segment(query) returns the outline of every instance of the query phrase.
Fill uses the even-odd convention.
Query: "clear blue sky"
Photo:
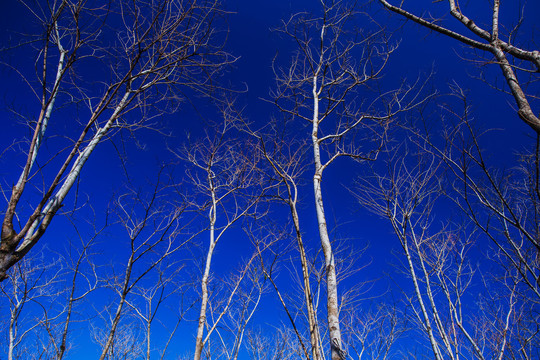
[[[380,82],[385,89],[397,86],[404,80],[411,82],[433,72],[429,87],[442,95],[439,101],[448,102],[449,84],[456,83],[468,91],[473,116],[482,128],[499,128],[490,134],[485,145],[496,165],[506,169],[513,166],[513,153],[531,142],[532,132],[516,115],[512,97],[485,84],[498,82],[506,90],[498,65],[490,64],[481,67],[487,82],[478,79],[479,71],[476,54],[452,40],[391,15],[376,2],[363,9],[392,34],[391,40],[400,45],[391,58]],[[153,180],[160,165],[174,161],[170,150],[183,144],[188,133],[195,139],[203,134],[209,118],[217,115],[214,108],[207,99],[193,98],[193,106],[185,102],[178,112],[159,118],[163,132],[171,133],[167,138],[155,131],[143,130],[136,133],[136,145],[127,132],[101,144],[84,168],[78,188],[78,205],[86,204],[75,218],[80,222],[91,221],[92,208],[96,213],[98,225],[104,222],[102,215],[112,199],[125,189],[124,164],[120,161],[117,150],[127,155],[125,166],[137,187],[145,190],[145,184]],[[270,29],[280,26],[280,21],[300,11],[317,12],[318,2],[304,1],[225,1],[224,7],[230,13],[224,22],[229,28],[226,50],[239,58],[222,78],[223,83],[239,91],[237,103],[245,108],[244,115],[257,126],[267,123],[277,114],[276,108],[263,100],[270,98],[269,91],[275,85],[271,61],[287,66],[296,44]],[[362,281],[378,280],[364,302],[366,309],[378,302],[391,301],[400,295],[399,287],[408,288],[407,279],[392,265],[398,262],[394,253],[400,247],[386,222],[359,207],[349,190],[362,170],[360,165],[347,160],[340,160],[325,175],[324,191],[330,228],[337,239],[341,237],[358,249],[367,248],[360,262],[368,265],[345,283],[346,289]],[[24,47],[0,51],[0,114],[2,151],[11,144],[30,134],[18,120],[19,115],[36,116],[40,106],[14,69],[31,78],[35,75],[34,61],[37,54],[30,43]],[[0,15],[0,48],[8,48],[24,34],[39,31],[27,9],[13,0],[3,5]],[[238,264],[236,253],[248,256],[251,250],[238,226],[219,244],[213,266],[218,279]],[[306,241],[312,255],[318,250],[317,226],[308,171],[301,187],[300,214]],[[59,216],[33,252],[38,253],[48,248],[62,254],[69,251],[69,244],[77,236],[67,218]],[[126,253],[122,229],[113,226],[99,241],[95,251],[102,253],[100,266],[113,265],[120,269]],[[287,320],[274,293],[271,289],[263,299],[262,306],[250,326],[260,327],[269,333]],[[540,3],[531,0],[526,7],[526,20],[517,36],[520,45],[533,47],[540,33],[536,24],[540,10]],[[1,190],[9,197],[9,188],[17,179],[22,157],[16,150],[10,150],[0,158]],[[97,351],[85,323],[76,323],[74,337],[78,344],[69,359],[95,359]],[[192,309],[171,347],[171,355],[193,350],[196,312]],[[59,122],[51,126],[50,132],[61,136],[71,131],[70,116],[78,111],[75,105],[67,111],[60,110]],[[514,1],[503,1],[501,23],[512,23],[520,13]],[[103,290],[95,293],[86,309],[102,309],[114,293]],[[280,270],[280,283],[285,292],[294,288],[285,261]],[[484,12],[487,1],[469,6],[472,14],[482,16],[481,21],[489,21],[489,11]],[[163,324],[170,322],[179,300],[173,297],[164,313]],[[421,12],[433,4],[430,0],[411,5],[411,11]],[[437,216],[444,218],[456,217],[454,209],[440,208]],[[185,261],[187,274],[193,275],[199,273],[194,261]],[[205,238],[197,238],[202,247],[193,248],[193,257],[203,254]],[[53,140],[45,146],[46,153],[54,153],[57,145]],[[437,105],[431,105],[434,123],[440,121]],[[181,178],[185,168],[181,164],[173,172],[177,178]],[[162,341],[162,328],[154,332],[157,341]],[[447,15],[444,23],[458,29]],[[446,7],[442,1],[431,7],[438,9]],[[81,225],[83,236],[91,231],[88,227]],[[0,312],[7,315],[6,304],[2,302]],[[309,139],[309,131],[304,132],[298,135]],[[187,298],[193,299],[195,291],[189,291]],[[286,216],[282,207],[276,216]],[[361,28],[364,24],[359,20],[355,25]],[[74,194],[67,201],[73,205]],[[539,90],[534,84],[530,89]]]

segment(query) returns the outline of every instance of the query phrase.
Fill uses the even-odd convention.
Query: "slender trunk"
[[[315,173],[313,179],[315,202],[321,245],[325,259],[325,264],[327,287],[327,316],[331,348],[331,360],[342,360],[346,356],[342,349],[341,334],[339,320],[339,311],[337,287],[337,280],[335,266],[334,256],[327,229],[327,224],[324,211],[321,187],[323,167],[320,154],[320,146],[318,136],[319,114],[319,94],[317,88],[317,76],[314,76],[313,83],[313,93],[314,101],[312,138],[315,167]]]
[[[15,346],[16,329],[17,313],[17,309],[11,313],[9,328],[9,334],[8,355],[8,360],[13,360],[13,353]]]
[[[299,343],[305,356],[305,358],[309,360],[309,353],[305,346],[301,336],[296,326],[294,319],[289,310],[280,292],[271,275],[266,270],[263,265],[262,269],[264,273],[271,283],[274,288],[282,306],[288,317],[293,328],[294,332],[297,337]]]
[[[117,308],[107,340],[100,356],[99,360],[103,360],[106,359],[110,348],[112,347],[116,332],[117,327],[120,321],[120,319],[127,294],[123,293]]]
[[[208,291],[207,287],[210,271],[213,252],[216,244],[215,237],[215,229],[217,205],[215,190],[213,182],[213,175],[211,171],[209,171],[208,178],[212,200],[212,204],[209,215],[210,223],[210,242],[206,258],[206,262],[201,284],[201,305],[197,331],[196,343],[195,347],[194,360],[200,360],[204,344],[203,338],[204,334],[204,328],[206,321],[206,315],[208,299]]]
[[[200,360],[204,344],[203,338],[204,334],[204,328],[206,321],[206,315],[208,299],[208,291],[207,286],[210,269],[211,262],[213,251],[215,245],[213,241],[214,234],[214,230],[212,226],[211,231],[211,243],[207,254],[205,270],[203,276],[201,283],[201,289],[202,293],[200,313],[198,323],[196,342],[194,360]]]
[[[117,328],[120,321],[121,316],[124,304],[127,296],[129,292],[129,282],[131,278],[131,273],[134,261],[134,254],[133,251],[128,261],[128,264],[126,268],[125,276],[119,303],[112,323],[108,338],[100,356],[99,360],[103,360],[106,358],[109,351],[113,343]]]
[[[61,342],[59,349],[57,353],[57,360],[61,360],[65,354],[67,339],[72,312],[75,294],[76,279],[78,274],[80,261],[77,264],[72,281],[69,302],[68,300],[68,305],[66,317],[62,333]]]
[[[146,360],[150,360],[151,339],[150,337],[151,331],[151,314],[149,314],[147,321],[147,327],[146,331],[147,333],[146,356]],[[151,310],[152,308],[150,303],[149,307],[151,312]]]
[[[319,346],[319,331],[315,311],[313,307],[313,301],[310,284],[309,276],[309,272],[306,255],[300,230],[300,224],[295,202],[290,201],[290,206],[296,233],[297,240],[300,253],[301,262],[304,285],[304,292],[308,316],[309,327],[312,357],[313,360],[320,360],[321,358]]]
[[[395,219],[391,219],[394,229],[400,238],[401,244],[404,250],[409,268],[409,272],[413,281],[416,296],[420,306],[423,319],[424,326],[429,338],[430,344],[436,360],[442,360],[442,356],[440,352],[439,347],[435,338],[428,313],[425,305],[423,299],[411,254],[409,249],[406,232],[407,224],[405,221],[402,226],[398,225]]]
[[[323,252],[325,259],[325,264],[327,288],[327,316],[329,331],[331,342],[331,360],[342,360],[344,357],[344,353],[341,347],[341,335],[339,319],[339,310],[337,286],[337,280],[334,256],[327,229],[327,225],[324,212],[321,188],[321,178],[319,173],[314,176],[314,184],[315,198],[320,239]]]
[[[317,316],[313,304],[313,298],[311,292],[308,263],[302,238],[301,231],[300,222],[296,206],[298,193],[296,185],[292,177],[291,177],[274,163],[267,154],[264,144],[261,138],[262,149],[265,156],[278,175],[281,177],[286,186],[288,195],[288,202],[295,229],[297,242],[299,247],[304,287],[304,293],[308,317],[310,336],[312,359],[315,360],[321,360],[322,358],[320,352],[320,336],[317,321]]]
[[[239,353],[242,343],[245,330],[247,326],[254,314],[257,309],[261,299],[263,290],[259,286],[258,290],[259,292],[257,298],[253,307],[247,318],[244,323],[240,325],[240,327],[239,331],[237,335],[236,345],[233,352],[232,360],[237,360],[239,355]]]
[[[452,359],[456,358],[455,357],[451,348],[451,342],[448,338],[445,331],[443,323],[441,319],[436,305],[431,287],[431,283],[428,270],[427,270],[424,262],[424,258],[421,252],[417,238],[411,222],[409,217],[407,219],[408,223],[411,230],[411,235],[413,242],[414,246],[419,257],[419,261],[425,281],[426,290],[426,294],[429,301],[430,307],[431,305],[433,319],[437,328],[439,332],[440,337],[446,348],[447,352]]]

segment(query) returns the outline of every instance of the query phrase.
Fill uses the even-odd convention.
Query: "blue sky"
[[[440,96],[425,109],[431,115],[428,121],[435,129],[445,114],[440,107],[442,103],[458,108],[458,101],[448,95],[451,84],[456,83],[466,90],[476,123],[482,128],[496,128],[484,139],[491,163],[502,170],[515,166],[515,153],[532,144],[533,131],[516,116],[514,101],[510,96],[490,87],[496,81],[506,89],[497,64],[481,66],[487,81],[477,79],[479,72],[476,54],[456,42],[392,15],[376,2],[362,8],[391,34],[391,41],[400,45],[392,56],[380,81],[381,88],[392,89],[404,81],[413,82],[432,73],[426,92],[436,91]],[[93,232],[87,222],[103,223],[103,214],[117,195],[126,191],[125,168],[133,185],[148,197],[149,184],[154,182],[159,168],[166,163],[176,185],[185,182],[183,175],[188,165],[177,162],[170,150],[180,148],[189,133],[191,139],[200,139],[218,115],[214,105],[206,98],[194,97],[180,105],[179,111],[158,118],[161,132],[142,129],[134,134],[136,141],[126,131],[100,144],[84,168],[77,190],[77,205],[85,205],[73,216],[84,239]],[[288,1],[262,2],[240,0],[224,2],[224,8],[230,12],[219,24],[228,30],[225,50],[238,57],[219,81],[237,92],[237,102],[245,117],[258,128],[280,116],[276,108],[267,101],[275,84],[272,62],[287,67],[296,44],[270,29],[279,27],[281,21],[298,12],[317,13],[319,5],[311,1]],[[369,172],[364,165],[343,158],[326,172],[323,187],[329,227],[335,239],[343,238],[354,249],[366,249],[358,262],[363,269],[342,284],[346,290],[361,282],[377,280],[359,302],[361,310],[371,308],[378,304],[402,300],[400,288],[410,290],[408,279],[393,264],[403,261],[396,253],[400,247],[387,221],[361,208],[350,190],[357,178]],[[34,61],[37,53],[31,44],[0,52],[2,86],[0,90],[0,117],[3,127],[0,137],[3,149],[30,134],[13,113],[35,117],[39,110],[39,104],[14,69],[32,79],[35,75]],[[214,278],[223,279],[253,251],[238,225],[218,245],[213,266]],[[116,224],[98,238],[95,249],[101,273],[106,278],[111,265],[121,272],[128,248],[124,231]],[[10,47],[24,33],[40,31],[26,9],[16,2],[8,2],[0,15],[0,48]],[[66,216],[58,216],[32,253],[41,254],[51,250],[63,256],[79,246],[74,228]],[[312,255],[318,251],[318,236],[310,178],[312,168],[308,168],[300,188],[300,215],[308,251]],[[269,335],[288,320],[271,288],[264,296],[260,308],[250,326]],[[171,346],[170,360],[193,350],[196,311],[191,310]],[[16,181],[23,158],[18,150],[9,150],[0,159],[1,190],[7,195],[11,185]],[[540,14],[540,3],[531,1],[526,6],[525,22],[517,36],[518,44],[533,50],[539,34],[534,14]],[[73,338],[79,344],[67,358],[94,359],[99,349],[91,339],[88,326],[78,323]],[[98,315],[115,293],[103,289],[95,292],[81,310],[81,319],[88,315],[97,327],[102,326]],[[204,234],[196,238],[197,245],[177,258],[185,266],[184,279],[199,274],[196,258],[204,253],[206,239]],[[58,110],[58,121],[51,126],[50,133],[60,137],[74,130],[70,116],[78,113],[77,106],[70,105]],[[293,279],[288,270],[297,253],[289,250],[280,266],[279,283],[283,292],[295,297]],[[411,11],[422,13],[428,8],[446,14],[446,3],[426,1],[407,5]],[[516,3],[503,1],[501,24],[513,24],[519,13]],[[434,217],[438,221],[462,218],[459,212],[444,200]],[[467,4],[467,9],[482,22],[489,20],[488,2]],[[171,321],[180,300],[173,296],[160,320],[165,324]],[[61,143],[52,138],[45,146],[44,154],[54,154]],[[275,219],[287,221],[286,207],[275,206]],[[159,324],[153,334],[157,343],[162,342],[165,331]],[[74,208],[75,191],[67,199],[66,211]],[[31,188],[28,203],[39,191],[40,181],[36,180],[35,190]],[[297,127],[298,135],[310,139],[307,128]],[[444,24],[459,30],[447,13]],[[477,264],[483,262],[481,251],[472,253]],[[202,228],[202,220],[196,220],[189,232]],[[191,288],[185,295],[191,302],[197,296]],[[367,23],[362,16],[353,25],[360,27]],[[401,348],[415,343],[406,337]],[[181,185],[181,192],[190,193],[189,185]],[[531,93],[538,93],[538,84],[531,84]],[[166,197],[172,196],[173,192],[170,187],[165,190]],[[0,311],[8,314],[3,301]],[[248,358],[244,349],[240,358]],[[224,280],[217,280],[213,285],[218,286]],[[192,220],[192,212],[184,218]],[[42,179],[48,179],[46,169]],[[92,71],[92,63],[85,70]]]

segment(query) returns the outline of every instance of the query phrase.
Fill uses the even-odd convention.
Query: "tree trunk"
[[[307,263],[307,259],[300,230],[300,226],[298,214],[296,208],[296,202],[290,201],[290,206],[296,233],[297,240],[299,248],[304,286],[304,292],[308,316],[311,346],[312,360],[320,360],[321,358],[319,346],[319,331],[315,311],[313,307],[313,302],[310,285],[309,276],[309,271]]]
[[[207,285],[210,271],[213,252],[216,244],[215,233],[215,227],[217,215],[217,204],[216,193],[213,180],[213,173],[209,169],[208,174],[208,179],[212,200],[212,205],[209,212],[210,228],[210,242],[206,258],[205,268],[201,282],[201,305],[197,331],[196,343],[195,347],[194,360],[200,360],[204,344],[203,338],[204,334],[204,328],[206,321],[206,314],[208,299],[208,292]]]
[[[312,137],[315,167],[315,173],[313,179],[315,202],[321,245],[325,259],[325,264],[327,287],[327,317],[330,339],[332,360],[341,360],[346,356],[341,348],[341,334],[339,320],[339,310],[337,288],[337,281],[334,257],[327,229],[327,224],[324,211],[322,193],[321,189],[322,175],[324,168],[321,161],[320,146],[318,136],[319,114],[319,94],[317,84],[317,76],[313,77],[313,96],[314,104],[312,124],[313,124]]]

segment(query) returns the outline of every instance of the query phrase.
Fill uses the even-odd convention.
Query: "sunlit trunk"
[[[215,229],[216,219],[217,203],[215,191],[213,184],[212,174],[211,171],[208,175],[208,179],[212,198],[212,204],[209,215],[210,225],[210,242],[206,258],[206,261],[203,276],[201,282],[201,305],[198,323],[194,360],[200,360],[204,344],[203,338],[204,334],[204,328],[206,321],[206,314],[208,303],[208,288],[207,288],[210,271],[213,252],[216,244],[215,237]]]
[[[315,311],[313,306],[313,302],[309,277],[309,270],[303,242],[300,230],[300,224],[295,202],[290,201],[290,205],[293,221],[295,227],[298,246],[299,247],[304,287],[304,293],[308,317],[310,337],[312,358],[314,360],[320,360],[321,358],[319,346],[319,331]]]
[[[321,160],[319,139],[318,138],[319,112],[319,97],[317,85],[317,76],[314,76],[313,83],[313,95],[314,99],[312,138],[315,167],[315,173],[313,177],[313,181],[316,211],[321,245],[325,259],[325,263],[327,290],[327,313],[328,329],[330,337],[331,355],[331,360],[340,360],[344,357],[341,348],[341,335],[339,319],[339,311],[337,287],[337,280],[335,266],[334,255],[328,233],[327,226],[323,204],[323,200],[321,188],[323,167]]]

